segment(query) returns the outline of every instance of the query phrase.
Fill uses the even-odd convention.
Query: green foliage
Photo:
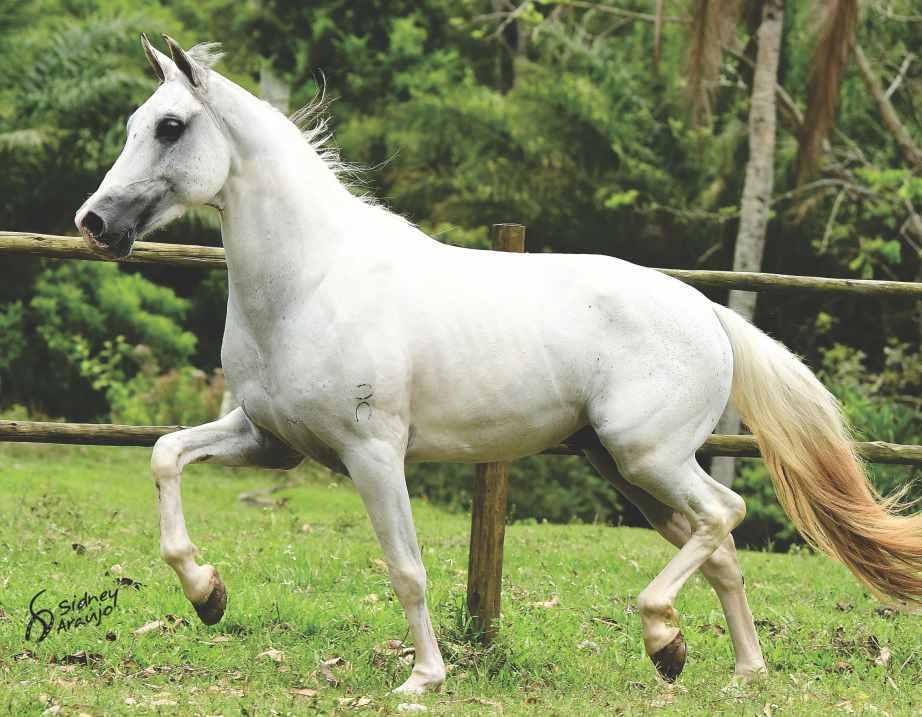
[[[619,524],[623,508],[623,500],[610,484],[596,473],[581,457],[529,457],[514,462],[511,466],[508,504],[510,520],[517,521],[527,520],[558,523],[573,522]],[[408,484],[411,494],[462,512],[469,512],[471,504],[471,487],[475,466],[458,464],[424,464],[408,466]]]
[[[58,262],[42,272],[35,284],[35,294],[27,306],[13,303],[1,315],[3,360],[0,364],[0,374],[7,398],[85,418],[93,418],[108,412],[101,393],[108,385],[99,382],[107,372],[122,364],[128,345],[144,344],[162,368],[170,370],[185,366],[195,350],[196,337],[181,327],[188,310],[188,302],[178,297],[169,289],[153,284],[139,275],[123,273],[116,264],[92,262]]]

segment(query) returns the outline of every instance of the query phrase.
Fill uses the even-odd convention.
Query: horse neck
[[[350,230],[368,206],[353,196],[289,120],[268,105],[224,80],[215,105],[226,126],[233,146],[230,176],[218,199],[222,209],[222,234],[228,266],[231,303],[258,322],[271,321],[275,312],[284,311],[286,299],[302,300],[323,278],[337,254],[343,251],[345,244],[357,240],[357,232]],[[265,293],[271,285],[273,300],[266,301]]]

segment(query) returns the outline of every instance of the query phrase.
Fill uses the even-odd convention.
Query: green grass
[[[405,621],[378,561],[381,556],[361,504],[349,484],[313,468],[291,473],[297,484],[273,495],[288,502],[276,510],[241,505],[237,494],[279,483],[285,474],[195,466],[187,470],[184,488],[186,520],[204,559],[219,566],[229,590],[226,619],[211,629],[198,623],[171,570],[159,560],[154,492],[147,473],[148,450],[136,449],[0,446],[0,713],[15,715],[183,715],[392,714],[406,699],[388,694],[409,672],[398,655],[374,649],[386,641],[406,639]],[[686,671],[674,687],[660,682],[644,654],[633,599],[673,552],[652,531],[584,525],[513,525],[507,530],[503,620],[500,641],[485,653],[462,640],[469,519],[417,501],[414,510],[430,581],[430,606],[450,673],[444,691],[417,699],[433,714],[578,715],[613,714],[922,714],[922,628],[920,617],[883,611],[840,566],[807,552],[780,555],[745,552],[740,556],[771,675],[752,686],[729,686],[733,655],[720,607],[707,584],[696,575],[684,590],[678,604],[690,650]],[[114,586],[113,568],[143,585],[141,591],[121,587],[117,609],[102,622],[29,644],[23,639],[30,598],[42,588],[56,601]],[[134,635],[136,628],[169,615],[184,617],[170,630]],[[331,686],[318,665],[336,656],[342,661],[329,669],[338,684]],[[313,699],[290,692],[299,687],[318,691]],[[340,702],[363,697],[371,701],[357,708]],[[281,662],[260,654],[280,650]],[[875,664],[884,646],[892,657]],[[557,607],[537,606],[559,596]],[[578,647],[588,639],[599,651]]]

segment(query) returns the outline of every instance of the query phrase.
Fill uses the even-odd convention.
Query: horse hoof
[[[227,603],[227,596],[225,587],[216,569],[212,581],[212,589],[206,600],[202,603],[193,605],[197,614],[203,623],[207,625],[213,625],[217,623],[222,619]]]
[[[687,644],[680,630],[673,640],[651,657],[659,675],[668,682],[674,682],[681,673],[685,664],[687,653]]]

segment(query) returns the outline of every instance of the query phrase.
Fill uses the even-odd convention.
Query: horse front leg
[[[182,508],[180,484],[183,467],[191,463],[207,461],[230,466],[252,466],[278,468],[293,468],[302,458],[253,424],[239,407],[219,420],[163,436],[155,444],[151,459],[151,466],[157,492],[160,527],[160,553],[163,560],[173,568],[180,580],[184,593],[192,604],[201,620],[208,625],[216,624],[222,618],[226,605],[226,591],[217,570],[211,565],[197,565],[195,558],[198,549],[191,541],[187,532]]]
[[[364,503],[385,556],[392,586],[405,612],[414,641],[415,659],[411,676],[394,692],[416,694],[439,688],[445,679],[445,666],[435,637],[426,603],[426,572],[422,562],[413,521],[404,472],[404,457],[402,453],[381,442],[369,441],[363,445],[347,452],[343,460]]]

